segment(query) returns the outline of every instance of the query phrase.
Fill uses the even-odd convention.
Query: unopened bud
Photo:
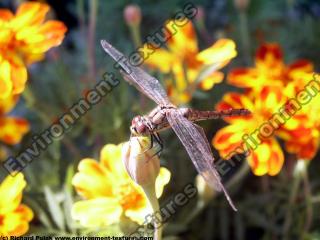
[[[122,160],[127,171],[129,175],[135,182],[141,186],[146,186],[152,184],[154,185],[160,170],[160,160],[156,153],[156,149],[154,148],[149,149],[151,142],[150,137],[144,137],[141,136],[137,137],[131,137],[130,141],[124,144],[122,151]]]
[[[197,6],[197,13],[195,17],[195,20],[198,21],[204,21],[205,15],[205,11],[203,7],[201,6]]]
[[[203,201],[205,203],[209,202],[214,196],[215,194],[214,190],[208,185],[201,175],[197,175],[195,180],[196,186],[198,190],[199,199]]]
[[[135,26],[140,24],[141,20],[141,10],[139,6],[137,5],[132,4],[127,6],[126,6],[124,10],[124,18],[126,22],[129,26]]]
[[[246,11],[249,4],[250,4],[250,0],[234,0],[234,4],[236,8],[240,11]]]

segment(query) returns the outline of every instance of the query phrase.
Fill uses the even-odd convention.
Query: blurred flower
[[[18,99],[18,96],[11,96],[5,99],[0,99],[0,141],[10,145],[14,145],[19,143],[24,135],[29,131],[29,123],[24,119],[16,117],[6,116],[5,114],[10,112],[15,105]]]
[[[201,22],[202,25],[204,23],[205,15],[205,11],[203,7],[201,6],[197,6],[197,13],[195,17],[195,21],[197,22]]]
[[[283,53],[279,45],[275,43],[268,43],[263,45],[257,50],[256,54],[255,67],[251,68],[237,68],[231,71],[228,76],[228,82],[233,85],[238,87],[245,88],[250,88],[258,91],[266,85],[278,87],[285,87],[288,83],[296,80],[300,78],[305,73],[312,73],[314,69],[313,65],[310,61],[303,59],[298,60],[287,66],[283,61]],[[309,81],[312,79],[308,79]]]
[[[15,15],[10,10],[4,9],[0,9],[0,86],[0,98],[6,98],[13,94],[18,94],[23,91],[27,80],[27,73],[26,66],[44,58],[44,53],[54,46],[58,46],[63,40],[66,29],[65,25],[61,22],[52,20],[44,22],[46,13],[49,11],[49,6],[45,4],[34,2],[27,2],[20,5]]]
[[[27,206],[21,203],[22,196],[22,192],[26,185],[26,182],[22,173],[18,173],[15,177],[7,176],[5,180],[1,183],[0,188],[0,236],[20,236],[28,232],[29,228],[29,223],[33,217],[33,213],[31,209]]]
[[[78,166],[79,171],[74,177],[72,182],[75,187],[77,192],[86,199],[75,203],[72,210],[72,215],[74,219],[79,220],[84,226],[100,226],[107,225],[118,222],[122,214],[141,225],[145,220],[146,215],[152,213],[152,209],[148,202],[147,198],[141,187],[134,182],[127,173],[125,168],[122,163],[121,156],[122,145],[107,144],[102,150],[100,156],[100,164],[93,159],[83,159]],[[160,172],[156,182],[156,189],[157,197],[161,196],[164,186],[169,182],[170,176],[170,172],[164,168],[160,168]]]
[[[201,175],[198,174],[196,177],[195,183],[198,191],[199,199],[205,204],[209,202],[214,196],[215,195],[215,191],[208,185]]]
[[[234,4],[237,9],[237,10],[242,11],[246,11],[247,8],[250,3],[250,0],[234,0]]]
[[[226,65],[230,60],[236,56],[235,44],[232,40],[226,39],[220,39],[210,47],[200,52],[199,52],[196,34],[191,21],[182,26],[176,27],[177,32],[176,33],[172,26],[174,21],[168,21],[166,25],[166,37],[168,50],[161,48],[158,49],[146,59],[145,63],[152,67],[156,68],[165,73],[173,73],[175,82],[167,82],[167,90],[173,102],[178,103],[184,103],[190,101],[192,93],[199,85],[204,90],[209,90],[217,83],[222,81],[224,76],[222,72],[217,71]]]
[[[247,158],[250,166],[254,174],[260,176],[265,174],[274,175],[278,174],[282,167],[283,166],[284,158],[282,150],[276,138],[277,131],[266,133],[261,127],[265,123],[267,123],[274,113],[274,112],[285,104],[286,98],[280,88],[270,87],[263,87],[260,91],[254,94],[226,93],[222,101],[217,105],[217,109],[220,110],[234,108],[245,108],[250,110],[254,114],[244,117],[231,117],[226,119],[226,121],[231,124],[218,131],[212,142],[215,148],[220,152],[221,156],[231,158],[230,154],[243,153],[249,150],[251,154]],[[249,140],[245,141],[244,135],[251,136],[253,132],[255,137],[251,137]],[[236,148],[244,150],[239,152]],[[255,133],[258,128],[259,134]],[[256,141],[256,145],[252,143]]]
[[[129,4],[131,5],[127,5],[124,10],[124,18],[126,22],[129,26],[132,26],[139,25],[141,21],[141,10],[139,6],[134,4]]]

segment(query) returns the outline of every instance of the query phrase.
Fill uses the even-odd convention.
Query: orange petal
[[[0,80],[0,99],[8,98],[12,93],[13,88],[13,84],[11,78],[11,68],[9,62],[5,61],[4,60],[1,64],[0,62],[0,73],[1,71]]]
[[[272,176],[277,175],[280,171],[283,165],[284,161],[284,156],[280,146],[279,145],[275,139],[268,139],[260,144],[254,151],[251,151],[251,153],[248,157],[248,161],[254,174],[258,176],[261,176],[267,174]]]
[[[37,25],[41,24],[44,20],[46,15],[50,8],[47,4],[34,2],[26,2],[21,4],[17,10],[16,15],[16,17],[12,20],[12,24],[15,30],[18,30],[24,27],[28,26]]]
[[[19,98],[19,96],[17,95],[10,95],[9,97],[4,99],[0,99],[0,115],[4,115],[4,114],[9,112],[13,109],[17,102]]]
[[[279,81],[282,75],[283,77],[284,71],[283,54],[281,49],[279,45],[274,43],[263,44],[257,51],[256,56],[256,65],[259,70],[263,74],[265,74],[274,78]]]
[[[244,127],[243,123],[238,123],[229,125],[219,130],[216,134],[212,141],[212,145],[219,151],[220,155],[224,157],[227,156],[231,157],[230,154],[231,153],[235,151],[237,147],[241,146],[243,141],[242,138],[244,134]]]
[[[181,27],[173,27],[174,25],[174,21],[172,20],[165,23],[166,27],[170,32],[169,36],[171,37],[167,40],[167,44],[169,48],[175,55],[180,56],[182,57],[181,61],[182,60],[187,57],[194,57],[194,56],[198,51],[198,45],[195,31],[191,22],[189,21],[188,23]]]
[[[12,19],[13,15],[11,11],[6,9],[0,9],[0,20],[6,21],[10,21],[8,20]]]
[[[250,88],[259,86],[263,85],[263,81],[264,79],[259,76],[259,72],[255,69],[249,68],[236,68],[231,71],[228,75],[227,79],[229,84],[239,87],[244,88]]]
[[[12,54],[8,54],[8,60],[10,63],[10,71],[11,80],[13,85],[12,94],[18,94],[22,93],[25,88],[25,86],[27,79],[27,71],[23,61],[22,60],[18,55]]]
[[[237,54],[234,41],[233,41],[229,39],[220,39],[210,47],[209,48],[202,51],[197,55],[197,60],[201,61],[203,64],[207,65],[216,64],[220,66],[221,67],[225,65],[233,58],[237,55]]]
[[[3,117],[1,118],[0,119],[0,140],[8,144],[13,145],[18,144],[21,140],[24,135],[28,132],[30,128],[29,123],[25,119],[10,117]]]
[[[307,143],[303,143],[298,141],[294,141],[294,140],[286,142],[285,146],[286,146],[287,151],[291,153],[296,154],[299,159],[302,159],[309,160],[313,159],[316,154],[318,150],[319,144],[317,143],[318,141],[318,139],[314,138],[313,139],[311,138]]]
[[[64,35],[67,30],[66,26],[61,22],[59,21],[50,20],[52,21],[48,21],[40,26],[39,26],[38,30],[38,34],[44,36],[41,38],[35,39],[33,43],[28,46],[30,55],[31,54],[39,54],[45,52],[51,48],[60,45],[63,39],[64,39]]]

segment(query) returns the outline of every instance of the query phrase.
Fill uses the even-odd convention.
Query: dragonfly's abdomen
[[[221,118],[235,116],[243,116],[251,114],[249,110],[245,109],[231,109],[218,111],[212,110],[214,111],[205,111],[195,110],[187,108],[182,108],[181,110],[184,116],[189,120],[194,122],[197,121],[212,119],[216,119]]]

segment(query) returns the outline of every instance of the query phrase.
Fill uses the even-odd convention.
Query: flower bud
[[[139,6],[137,5],[132,4],[127,6],[126,6],[124,10],[124,18],[126,22],[129,26],[135,26],[140,24],[141,20],[141,10]]]
[[[215,194],[214,190],[208,185],[201,175],[197,175],[195,180],[196,186],[198,190],[198,195],[200,200],[201,200],[205,203],[209,202],[214,196]]]
[[[141,186],[144,186],[152,184],[154,185],[160,170],[160,159],[156,154],[155,156],[156,150],[154,147],[151,149],[147,149],[150,147],[151,143],[150,137],[138,136],[140,137],[131,137],[130,141],[124,144],[122,151],[122,160],[127,171],[130,176],[135,182]]]
[[[197,6],[197,13],[195,17],[195,20],[198,21],[204,21],[205,15],[205,11],[203,7],[201,6]]]
[[[234,0],[234,4],[236,8],[240,11],[246,11],[248,6],[250,2],[250,0]]]

